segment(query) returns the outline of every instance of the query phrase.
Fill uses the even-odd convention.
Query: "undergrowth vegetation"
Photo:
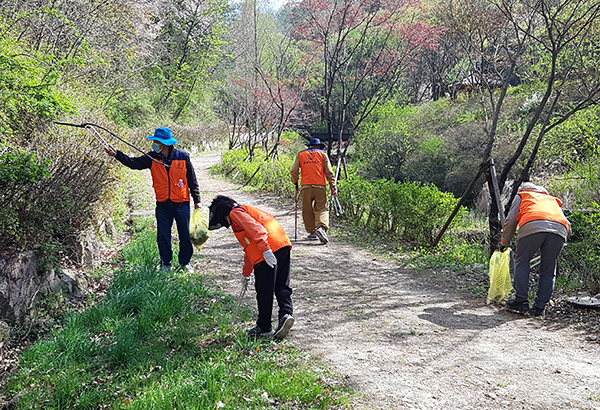
[[[340,236],[364,245],[411,256],[411,266],[429,267],[442,266],[459,271],[470,270],[475,266],[486,267],[489,262],[489,231],[486,214],[474,208],[462,207],[435,248],[431,247],[458,200],[453,195],[439,190],[434,183],[403,181],[396,182],[392,179],[376,179],[360,176],[366,165],[360,161],[348,168],[348,178],[342,177],[338,182],[339,199],[344,212],[341,216],[330,212],[334,233],[341,224],[346,232],[339,232]],[[575,290],[600,291],[600,270],[597,262],[600,258],[598,208],[594,201],[583,204],[586,210],[569,212],[574,236],[559,258],[560,277],[556,286]],[[224,153],[220,164],[213,167],[213,172],[223,175],[251,190],[263,190],[272,192],[293,201],[295,191],[289,175],[289,170],[297,152],[303,148],[298,139],[290,136],[291,146],[275,160],[267,161],[259,155],[249,160],[248,151],[241,149],[233,149]],[[587,187],[593,186],[594,171],[590,171],[585,180]],[[569,188],[563,183],[563,194],[569,198]],[[429,162],[417,163],[413,167],[428,167]],[[389,146],[387,152],[391,155],[396,152]],[[402,129],[402,124],[395,124],[396,129]],[[444,106],[436,102],[435,106]]]
[[[415,182],[397,183],[385,179],[370,181],[355,174],[355,169],[349,167],[349,177],[338,180],[339,200],[345,212],[340,215],[330,214],[335,229],[336,224],[341,223],[367,236],[375,236],[383,241],[399,243],[408,250],[418,250],[420,255],[431,255],[429,248],[457,202],[452,194],[441,192],[435,185]],[[224,152],[221,162],[212,168],[212,172],[223,175],[251,190],[263,190],[273,192],[289,200],[294,200],[295,189],[291,181],[289,172],[297,152],[303,148],[297,136],[287,135],[292,144],[286,151],[280,153],[275,161],[265,161],[264,157],[257,156],[250,160],[245,149],[234,149]],[[466,208],[461,208],[451,224],[449,234],[453,239],[451,244],[465,243],[473,248],[473,254],[467,259],[483,261],[485,252],[485,242],[481,240],[480,224],[473,229],[474,222]],[[447,257],[448,263],[456,264],[462,252],[442,253],[442,259]],[[471,229],[474,234],[467,235],[457,234],[460,226],[462,231]]]
[[[81,312],[73,312],[47,337],[39,341],[23,353],[16,373],[9,379],[6,389],[11,396],[19,395],[14,408],[75,409],[119,408],[136,409],[168,409],[172,408],[201,409],[228,408],[261,409],[273,406],[284,409],[340,407],[345,401],[346,391],[328,384],[329,374],[314,372],[307,358],[285,342],[250,339],[234,320],[235,299],[208,287],[202,275],[186,275],[180,271],[162,272],[156,270],[155,236],[152,229],[141,229],[122,252],[124,266],[116,272],[108,293],[101,301]],[[240,313],[246,320],[250,312],[246,310]]]
[[[568,217],[572,227],[573,234],[559,258],[559,265],[562,278],[560,283],[564,286],[571,289],[584,289],[589,290],[592,294],[600,293],[600,206],[593,204],[590,210],[582,211],[574,211],[570,213]]]
[[[389,238],[408,242],[420,246],[427,246],[432,244],[436,236],[458,201],[450,194],[442,192],[432,184],[423,184],[416,182],[397,183],[387,180],[368,181],[356,175],[352,175],[347,179],[343,179],[338,182],[339,188],[339,199],[344,211],[343,218],[368,232],[388,234]],[[464,208],[452,223],[457,223],[465,213]]]

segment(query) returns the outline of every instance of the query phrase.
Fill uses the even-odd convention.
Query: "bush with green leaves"
[[[486,144],[485,115],[478,96],[473,95],[457,100],[441,99],[414,106],[399,105],[396,101],[389,101],[377,106],[363,123],[353,143],[353,148],[350,152],[352,163],[357,166],[359,175],[371,180],[382,178],[397,181],[414,181],[426,184],[433,183],[441,190],[461,196],[478,171]],[[505,101],[498,125],[498,137],[491,156],[497,165],[502,166],[515,152],[526,120],[519,108],[534,90],[529,88],[524,92],[520,92],[522,86],[512,87]],[[477,187],[466,196],[471,201],[482,187]],[[517,170],[513,170],[508,178],[515,177]]]
[[[550,188],[562,198],[567,200],[566,206],[571,207],[584,208],[591,202],[600,202],[600,106],[594,106],[576,113],[563,123],[551,131],[541,147],[536,171],[543,175],[551,174]]]
[[[569,287],[573,287],[577,289],[585,289],[595,293],[600,293],[600,207],[597,203],[593,203],[588,210],[582,211],[573,211],[569,213],[568,218],[570,222],[573,233],[560,256],[559,264],[560,268],[560,276],[569,283]]]
[[[212,167],[212,172],[223,174],[237,183],[254,190],[260,189],[278,194],[284,197],[293,197],[294,190],[294,186],[291,182],[290,169],[295,158],[288,154],[281,153],[276,160],[266,160],[263,155],[254,157],[249,160],[248,151],[244,148],[240,149],[232,149],[222,154],[222,162]]]
[[[374,234],[385,233],[389,236],[418,245],[427,246],[432,244],[439,231],[458,201],[451,194],[442,192],[432,184],[427,185],[416,182],[398,183],[388,180],[368,181],[358,176],[354,175],[345,180],[340,180],[338,184],[339,199],[345,212],[343,217],[354,225]],[[465,211],[463,208],[455,218],[454,223],[457,224]]]
[[[34,226],[28,227],[23,217],[24,208],[22,213],[18,204],[25,206],[27,205],[22,198],[28,194],[28,190],[34,185],[48,180],[51,176],[48,170],[49,160],[39,159],[33,152],[15,147],[6,147],[0,155],[0,245],[16,244],[23,239],[28,237],[28,233]]]
[[[480,111],[473,102],[453,103],[445,99],[417,106],[403,106],[391,101],[376,107],[361,128],[354,142],[354,149],[351,153],[352,161],[356,166],[360,175],[368,179],[385,179],[397,181],[414,181],[426,184],[434,183],[439,189],[461,195],[464,189],[477,172],[479,160],[481,156],[484,136],[481,132]]]
[[[10,164],[18,165],[19,171],[15,167],[9,172],[3,172],[3,182],[0,186],[0,211],[3,217],[0,226],[0,245],[5,249],[31,249],[38,248],[44,243],[52,243],[57,245],[56,250],[69,250],[68,256],[75,256],[74,252],[79,242],[79,233],[92,225],[95,206],[99,204],[105,190],[115,176],[115,170],[108,165],[109,159],[100,146],[84,132],[59,129],[51,129],[42,134],[35,134],[29,137],[29,141],[18,140],[22,145],[4,149],[4,159],[12,158]],[[8,181],[23,173],[35,174],[35,178],[22,178],[17,181]]]
[[[60,74],[40,62],[41,57],[24,50],[18,42],[3,36],[0,40],[0,100],[0,134],[9,137],[27,138],[46,122],[63,113],[73,113],[74,108],[68,98],[57,90]]]

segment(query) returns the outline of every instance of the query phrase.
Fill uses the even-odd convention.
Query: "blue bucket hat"
[[[157,141],[168,146],[172,146],[179,141],[172,137],[172,132],[169,128],[163,127],[156,128],[154,136],[147,136],[147,139]]]
[[[319,138],[310,138],[309,142],[308,142],[307,146],[318,146],[322,148],[324,147],[324,145],[320,140]]]

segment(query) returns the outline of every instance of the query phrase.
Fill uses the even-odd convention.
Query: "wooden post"
[[[505,216],[503,206],[501,200],[501,196],[499,188],[495,169],[494,164],[492,159],[490,159],[489,165],[491,178],[493,187],[493,191],[491,190],[495,195],[497,204],[498,210],[500,217],[501,226],[503,227],[505,223]]]

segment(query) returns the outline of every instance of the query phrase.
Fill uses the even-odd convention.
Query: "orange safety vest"
[[[324,158],[325,152],[321,150],[313,148],[309,148],[298,153],[302,177],[301,180],[301,185],[319,185],[326,186],[326,178],[324,168]]]
[[[187,174],[187,170],[185,158],[178,158],[174,157],[169,168],[153,161],[151,167],[151,172],[155,194],[157,202],[164,202],[168,200],[175,202],[190,202],[190,195],[188,187]]]
[[[267,240],[272,251],[274,252],[286,246],[291,246],[291,243],[287,235],[281,226],[271,214],[262,211],[256,208],[246,205],[242,205],[238,208],[244,209],[249,215],[263,226],[267,230],[268,236]],[[243,247],[246,254],[254,266],[264,260],[263,254],[259,249],[255,240],[247,235],[245,229],[240,231],[234,231],[235,236]]]
[[[563,204],[559,199],[547,194],[529,191],[521,191],[519,194],[521,198],[521,203],[519,208],[519,212],[517,218],[519,228],[526,223],[535,220],[546,220],[558,222],[562,224],[569,230],[569,225],[566,218],[559,207]]]

